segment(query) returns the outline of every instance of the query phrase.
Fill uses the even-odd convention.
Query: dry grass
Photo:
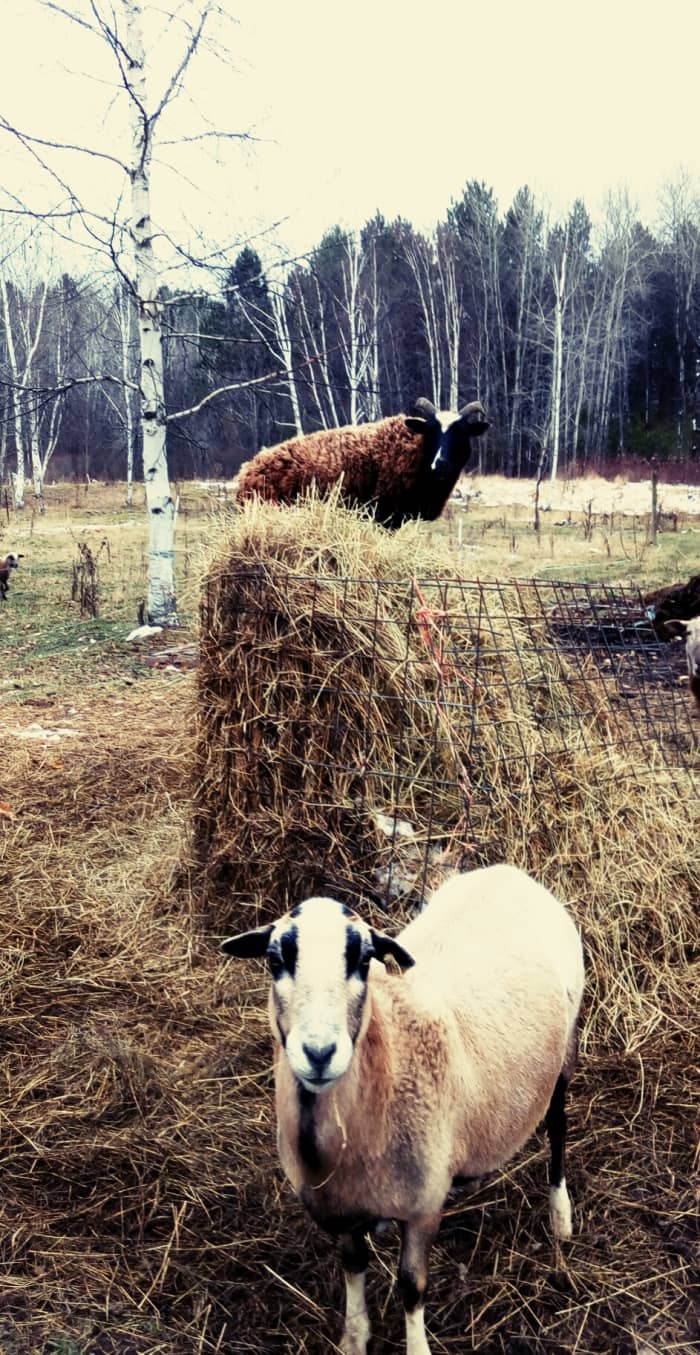
[[[360,875],[370,883],[385,848],[369,821],[372,758],[396,758],[397,706],[366,699],[369,686],[390,695],[405,671],[412,726],[401,731],[406,758],[417,772],[438,731],[440,767],[490,780],[489,804],[476,796],[470,826],[473,860],[508,858],[532,870],[571,903],[585,934],[589,974],[580,1070],[573,1085],[569,1177],[577,1207],[577,1235],[562,1257],[547,1240],[545,1143],[533,1142],[508,1172],[450,1208],[434,1254],[429,1319],[435,1354],[475,1347],[491,1355],[626,1355],[691,1349],[690,1285],[696,1238],[697,955],[698,806],[689,786],[685,805],[660,766],[638,783],[628,752],[582,735],[575,681],[567,705],[554,678],[563,660],[550,651],[552,688],[570,733],[567,754],[556,754],[557,796],[553,794],[552,759],[516,691],[512,754],[489,734],[505,693],[495,637],[486,647],[476,699],[481,728],[478,761],[453,710],[449,725],[434,661],[421,635],[405,630],[406,576],[447,577],[454,560],[415,527],[390,538],[353,516],[312,505],[289,513],[251,509],[215,547],[193,733],[185,733],[191,680],[155,678],[100,703],[83,697],[84,737],[45,747],[4,738],[0,862],[2,886],[3,1076],[0,1092],[4,1189],[0,1210],[0,1347],[5,1355],[158,1355],[162,1352],[322,1352],[339,1330],[340,1275],[327,1244],[292,1199],[276,1168],[263,977],[256,965],[221,965],[215,934],[301,884],[317,852],[346,885],[358,851]],[[391,1289],[396,1247],[382,1242],[369,1291],[379,1352],[402,1349],[401,1307]],[[448,862],[456,855],[463,802],[452,790],[430,811]],[[256,583],[231,583],[230,566],[244,561],[253,580],[288,575],[264,621],[250,622]],[[182,855],[190,812],[195,757],[195,840],[211,852],[207,870],[194,860],[196,896],[183,884]],[[426,824],[422,773],[416,786],[394,775],[394,807]],[[322,761],[343,758],[341,775],[301,766],[304,719]],[[332,674],[323,659],[342,643],[349,649],[343,683],[334,672],[332,738],[325,701]],[[310,569],[317,574],[312,615],[307,584],[291,580]],[[378,611],[376,578],[397,581]],[[514,756],[525,740],[535,780]],[[225,748],[238,729],[240,745],[226,768]],[[370,672],[363,658],[368,635],[377,658]],[[201,898],[202,879],[218,886],[216,899]],[[344,576],[369,581],[349,593]],[[265,756],[278,750],[263,784]],[[342,628],[351,596],[355,620]],[[267,799],[255,814],[261,783]]]

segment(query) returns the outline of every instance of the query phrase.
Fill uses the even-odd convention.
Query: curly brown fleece
[[[322,494],[342,477],[344,497],[351,503],[376,506],[380,518],[386,505],[388,517],[400,507],[405,511],[421,469],[423,437],[408,430],[402,414],[370,424],[321,431],[288,440],[270,449],[263,449],[241,471],[238,487],[238,498],[245,499],[257,493],[261,498],[288,504],[314,482]],[[419,504],[411,515],[421,515]]]

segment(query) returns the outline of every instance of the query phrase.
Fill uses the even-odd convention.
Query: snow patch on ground
[[[608,480],[599,476],[588,476],[573,479],[545,480],[540,484],[539,511],[586,513],[603,514],[617,513],[642,516],[651,512],[651,480],[635,481]],[[465,498],[485,507],[534,506],[536,487],[535,479],[511,479],[501,476],[482,476],[476,474],[463,476],[458,487]],[[684,484],[666,484],[659,481],[657,495],[659,512],[700,515],[700,486]]]

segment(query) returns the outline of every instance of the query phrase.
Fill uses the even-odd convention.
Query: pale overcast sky
[[[696,0],[669,0],[653,9],[630,0],[529,0],[528,4],[499,0],[477,5],[444,0],[418,5],[409,0],[354,0],[348,5],[313,0],[222,0],[222,8],[236,21],[218,29],[218,42],[230,45],[232,67],[204,53],[192,66],[187,95],[181,96],[163,133],[173,135],[198,127],[197,110],[213,125],[257,134],[260,145],[224,145],[217,165],[210,145],[164,151],[170,167],[158,173],[154,216],[173,221],[182,207],[194,233],[201,226],[209,239],[235,241],[287,216],[279,236],[293,253],[309,248],[332,224],[359,225],[378,208],[388,219],[400,214],[422,227],[431,227],[470,178],[482,179],[495,188],[502,210],[525,182],[559,214],[579,194],[595,214],[609,188],[626,183],[647,219],[653,219],[656,190],[682,166],[700,179],[697,58],[700,36],[700,6]],[[115,107],[111,64],[94,39],[34,0],[20,0],[4,13],[0,57],[0,113],[35,135],[88,141],[103,149],[117,149],[123,132]],[[116,182],[97,161],[82,169],[67,155],[58,166],[64,179],[109,210]],[[23,198],[39,193],[40,172],[0,138],[0,183]],[[160,88],[172,66],[174,27],[162,32],[167,0],[156,10],[159,38],[153,45],[153,85]],[[64,8],[87,14],[86,0],[64,0]],[[195,13],[194,0],[176,0],[176,13]]]

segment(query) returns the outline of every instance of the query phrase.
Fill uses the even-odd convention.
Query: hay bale
[[[595,665],[572,665],[554,644],[536,589],[527,601],[516,583],[493,590],[487,604],[455,576],[454,557],[442,538],[430,538],[417,523],[389,535],[358,513],[312,497],[290,508],[252,502],[213,543],[214,559],[205,573],[196,707],[192,852],[195,882],[210,919],[225,928],[267,918],[312,892],[328,892],[394,907],[397,901],[416,905],[449,869],[502,859],[501,815],[528,821],[528,867],[551,832],[551,799],[561,800],[574,756],[612,752],[626,734],[640,741],[631,716],[610,709],[607,689]]]
[[[208,897],[225,890],[230,910],[273,912],[301,894],[325,889],[364,891],[370,898],[387,889],[393,849],[401,854],[403,876],[409,888],[416,883],[424,848],[437,855],[464,809],[449,747],[440,734],[443,713],[436,699],[438,677],[413,621],[416,599],[411,580],[420,539],[410,529],[397,540],[358,515],[312,499],[292,509],[249,504],[205,577],[196,706],[194,853]],[[453,561],[438,549],[430,559],[430,573],[447,578]],[[386,819],[416,825],[413,843],[386,831]],[[417,869],[405,872],[412,851]]]

